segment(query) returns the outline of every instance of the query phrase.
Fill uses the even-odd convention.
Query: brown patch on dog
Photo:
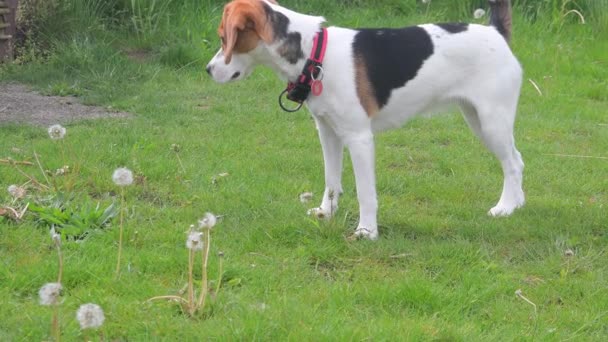
[[[355,80],[357,93],[360,103],[365,110],[368,116],[371,117],[375,116],[379,110],[379,106],[374,93],[374,90],[368,76],[367,67],[365,62],[362,57],[356,55],[355,60]]]
[[[223,50],[226,64],[230,63],[233,53],[245,53],[254,49],[260,40],[270,44],[273,40],[274,36],[263,7],[262,1],[258,0],[234,0],[225,6],[221,22],[218,29],[218,33],[222,41],[222,50]]]

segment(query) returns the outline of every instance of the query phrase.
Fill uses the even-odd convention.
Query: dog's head
[[[245,78],[251,73],[255,65],[255,61],[251,53],[262,44],[270,44],[273,40],[273,32],[262,0],[233,0],[225,6],[223,14],[218,30],[218,34],[221,40],[221,48],[205,68],[215,81],[222,83]],[[272,4],[276,1],[267,1]]]

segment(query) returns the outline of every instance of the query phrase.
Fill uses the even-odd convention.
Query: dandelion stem
[[[65,144],[63,139],[61,139],[60,142],[61,148],[62,160],[63,164],[62,166],[66,165],[65,148]]]
[[[178,152],[175,153],[179,164],[182,172],[184,174],[186,174],[186,171],[184,167],[181,159]]]
[[[123,236],[124,206],[124,187],[121,187],[121,197],[120,218],[119,237],[118,252],[116,270],[115,274],[115,278],[118,279],[120,275],[120,267],[122,251]]]
[[[189,253],[188,276],[188,294],[187,292],[188,300],[188,311],[190,315],[193,315],[195,310],[195,306],[193,279],[193,271],[194,255],[195,251],[193,249],[189,249]]]
[[[203,309],[205,304],[205,300],[207,295],[208,289],[207,268],[209,251],[211,242],[210,233],[210,228],[205,228],[207,229],[203,229],[204,235],[204,249],[202,255],[202,272],[201,291],[198,304],[198,308]]]
[[[38,166],[42,174],[46,181],[48,186],[51,187],[51,184],[49,180],[44,171],[44,169],[42,166],[37,153],[34,150],[34,156],[36,160]]]
[[[62,283],[63,265],[63,260],[61,248],[58,244],[57,247],[57,248],[59,264],[58,278],[57,283]]]
[[[58,307],[55,303],[53,306],[52,327],[52,334],[56,342],[60,342],[61,332],[60,334],[59,322],[58,311]]]
[[[73,188],[76,181],[76,178],[80,171],[80,163],[77,161],[79,160],[73,150],[71,144],[67,144],[67,153],[69,160],[73,167],[70,171],[68,175],[68,180],[66,186],[69,191]],[[69,166],[64,159],[64,163],[63,167]],[[62,141],[62,148],[64,146]]]
[[[534,303],[526,297],[523,294],[521,290],[517,290],[515,293],[519,298],[523,300],[529,304],[533,306],[535,316],[537,313],[537,307],[535,303]]]
[[[223,270],[223,255],[220,255],[219,258],[219,269],[218,276],[217,287],[215,291],[215,295],[216,297],[219,293],[221,286],[222,282]]]

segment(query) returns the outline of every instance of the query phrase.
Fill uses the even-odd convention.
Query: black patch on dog
[[[268,20],[271,24],[273,29],[275,39],[283,39],[287,37],[287,29],[290,21],[288,17],[283,14],[279,12],[274,11],[269,5],[263,2],[262,4],[266,13]]]
[[[353,44],[353,51],[355,58],[364,61],[372,88],[380,109],[387,104],[393,89],[402,87],[409,81],[415,78],[418,72],[426,60],[433,54],[434,48],[429,34],[421,27],[414,26],[400,29],[361,29],[355,36]]]
[[[267,4],[262,3],[268,19],[272,26],[275,40],[284,40],[284,42],[278,49],[278,53],[290,63],[295,65],[299,59],[304,58],[304,54],[301,48],[301,34],[297,32],[288,32],[289,18],[283,14],[275,11]]]
[[[299,59],[304,58],[303,52],[301,48],[301,34],[298,32],[292,32],[287,34],[287,37],[285,38],[283,43],[278,49],[279,54],[284,58],[291,64],[296,64]]]
[[[439,24],[435,24],[440,27],[446,31],[453,34],[464,32],[468,30],[469,23],[440,23]]]

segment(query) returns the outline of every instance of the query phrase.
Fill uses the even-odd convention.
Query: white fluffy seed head
[[[313,193],[311,192],[305,192],[301,194],[300,194],[299,198],[301,203],[307,203],[313,199]]]
[[[99,305],[91,303],[87,303],[80,306],[76,313],[76,317],[79,322],[81,329],[93,329],[101,327],[105,319],[104,313],[102,309]]]
[[[66,128],[58,124],[57,124],[50,126],[48,129],[48,133],[51,139],[54,140],[58,140],[63,139],[66,133]]]
[[[217,218],[214,214],[210,213],[206,213],[204,217],[198,221],[199,227],[201,229],[210,229],[214,227],[217,222]]]
[[[26,190],[23,188],[17,185],[13,185],[15,184],[8,186],[7,190],[12,197],[16,199],[20,199],[25,197],[26,193]]]
[[[39,292],[40,304],[45,306],[54,305],[58,304],[61,295],[62,287],[61,283],[48,283],[40,288]]]
[[[119,186],[127,186],[132,184],[133,182],[133,175],[132,171],[127,168],[119,168],[114,171],[114,172],[112,176],[112,179],[115,184]]]
[[[67,165],[60,168],[55,171],[55,176],[62,176],[69,173],[70,169],[71,168]]]
[[[475,10],[473,14],[475,19],[479,19],[485,16],[486,13],[484,9],[480,8],[479,8]]]
[[[188,235],[187,241],[186,242],[186,246],[188,249],[196,251],[197,250],[202,250],[203,248],[203,240],[202,236],[203,236],[202,232],[191,230]]]
[[[422,0],[422,3],[424,4],[428,4],[432,1],[430,0]]]

